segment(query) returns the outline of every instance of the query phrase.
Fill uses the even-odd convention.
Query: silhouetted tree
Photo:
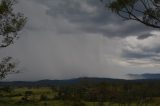
[[[44,94],[43,94],[41,95],[40,96],[40,101],[44,101],[48,100],[48,96]]]
[[[31,91],[25,91],[25,94],[23,98],[22,96],[22,100],[25,101],[29,101],[31,99],[29,99],[32,95],[33,97],[33,92]]]
[[[16,63],[16,62],[11,61],[12,59],[12,57],[4,57],[1,62],[0,65],[0,79],[2,79],[6,77],[6,75],[14,73],[18,73],[18,70],[14,70],[17,64]]]
[[[108,9],[117,14],[121,17],[127,20],[135,20],[145,25],[155,28],[160,28],[160,0],[100,0],[106,4],[107,5],[105,5]]]
[[[98,89],[98,96],[97,94],[98,98],[97,97],[98,100],[98,106],[105,106],[104,102],[105,104],[107,97],[107,86],[106,82],[101,82],[98,86],[97,91]]]
[[[18,32],[21,31],[21,30],[24,26],[26,22],[26,18],[23,14],[18,12],[19,13],[16,13],[13,11],[13,7],[16,2],[14,1],[16,0],[0,0],[0,48],[4,48],[9,46],[10,45],[14,43],[14,42],[18,37]],[[15,70],[16,65],[15,62],[11,62],[12,58],[13,57],[6,57],[2,59],[0,65],[0,79],[2,79],[6,77],[6,75],[14,72],[17,72],[17,70]]]

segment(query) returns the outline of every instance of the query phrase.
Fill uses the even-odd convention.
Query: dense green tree
[[[24,26],[26,22],[26,18],[23,14],[18,12],[16,13],[14,12],[13,7],[15,5],[16,1],[14,0],[0,0],[0,48],[3,48],[7,47],[15,42],[16,38],[17,40],[19,36],[18,37],[18,32],[21,31],[21,30]],[[1,79],[5,78],[8,74],[17,72],[19,71],[15,70],[16,64],[15,62],[12,62],[12,57],[6,57],[2,58],[0,65],[0,79]]]
[[[160,0],[108,0],[110,1],[106,0],[100,0],[105,3],[106,8],[107,8],[113,12],[117,14],[121,17],[127,20],[135,20],[145,25],[155,28],[160,28]]]

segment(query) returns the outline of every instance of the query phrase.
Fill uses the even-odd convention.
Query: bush
[[[40,97],[40,101],[44,101],[49,99],[48,98],[47,95],[42,94]]]
[[[25,91],[25,95],[28,96],[34,95],[33,94],[33,92],[31,91]]]
[[[73,102],[71,106],[86,106],[85,103],[81,102]]]

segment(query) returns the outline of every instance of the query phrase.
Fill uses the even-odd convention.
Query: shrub
[[[40,97],[40,101],[44,101],[49,99],[48,98],[47,95],[42,94]]]

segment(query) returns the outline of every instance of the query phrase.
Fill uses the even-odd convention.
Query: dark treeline
[[[99,106],[104,106],[104,103],[109,103],[109,105],[113,104],[126,105],[128,106],[132,104],[132,103],[136,103],[137,106],[154,103],[154,101],[160,97],[160,81],[158,80],[136,80],[132,81],[120,80],[101,81],[96,82],[91,80],[84,79],[86,80],[83,80],[79,81],[79,83],[69,85],[61,86],[57,87],[57,96],[56,94],[55,99],[60,100],[70,100],[81,101],[94,102],[98,102],[99,104]],[[159,105],[160,105],[160,104],[156,104]]]

